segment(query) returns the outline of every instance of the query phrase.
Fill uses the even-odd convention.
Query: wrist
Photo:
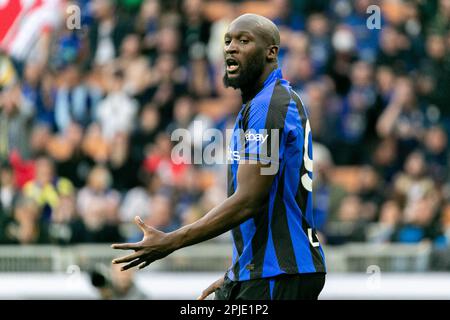
[[[170,232],[166,234],[166,238],[168,246],[169,247],[171,251],[175,251],[183,247],[182,239],[180,229],[177,229],[177,230]]]

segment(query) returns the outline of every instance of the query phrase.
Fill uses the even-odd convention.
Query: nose
[[[227,45],[226,45],[224,49],[226,54],[230,54],[237,53],[237,47],[234,40],[233,40]]]

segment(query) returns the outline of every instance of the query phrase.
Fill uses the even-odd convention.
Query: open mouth
[[[227,73],[234,73],[238,70],[239,66],[239,64],[236,60],[232,58],[228,58],[227,60],[226,58],[226,69]]]

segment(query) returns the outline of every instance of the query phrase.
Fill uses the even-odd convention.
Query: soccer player
[[[224,37],[225,74],[224,79],[225,86],[241,90],[243,105],[237,117],[229,148],[232,155],[228,167],[228,198],[197,221],[170,233],[164,233],[144,224],[138,216],[135,220],[144,233],[142,241],[136,243],[111,245],[115,249],[133,249],[135,253],[113,260],[113,263],[125,263],[123,270],[135,267],[144,268],[154,261],[165,257],[174,251],[215,237],[232,229],[233,243],[233,264],[222,278],[215,282],[203,292],[199,299],[203,299],[215,291],[215,299],[317,299],[324,285],[326,269],[323,251],[315,233],[312,205],[312,141],[308,116],[302,101],[282,76],[277,59],[280,42],[279,32],[275,24],[265,17],[253,14],[244,14],[231,23]]]

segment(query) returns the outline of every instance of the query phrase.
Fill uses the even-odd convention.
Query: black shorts
[[[325,283],[325,273],[308,273],[306,274],[284,274],[270,278],[266,278],[243,281],[232,281],[226,275],[224,283],[220,288],[215,291],[215,299],[218,300],[317,300],[319,295],[323,288]]]

